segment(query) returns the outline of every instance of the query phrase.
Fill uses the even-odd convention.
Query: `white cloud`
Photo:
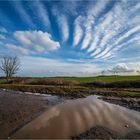
[[[100,44],[100,48],[101,47],[105,46],[109,39],[114,35],[115,35],[115,31],[108,31],[108,33],[106,33],[100,42],[99,46]]]
[[[106,54],[101,57],[101,59],[105,59],[103,60],[108,59],[114,57],[112,56],[113,52],[107,52]]]
[[[133,20],[132,21],[127,18],[132,14],[132,10],[129,10],[128,5],[123,5],[123,2],[119,2],[121,3],[116,3],[112,10],[108,12],[105,16],[101,18],[96,26],[95,26],[91,43],[90,42],[90,46],[87,51],[87,52],[91,52],[93,51],[95,52],[91,53],[91,56],[97,59],[105,59],[112,58],[119,50],[120,49],[127,46],[130,43],[136,43],[136,40],[138,44],[139,43],[134,36],[136,33],[140,32],[139,24],[137,24],[137,22]],[[137,10],[139,8],[139,4],[133,8]],[[101,48],[96,50],[97,46],[99,48]],[[128,41],[124,41],[127,39],[128,39]],[[129,28],[125,28],[128,27],[130,27]],[[131,29],[128,29],[130,28],[131,26]],[[129,21],[128,23],[128,19]]]
[[[94,32],[93,41],[92,41],[94,44],[95,45],[91,44],[89,50],[88,48],[88,52],[89,52],[93,51],[96,47],[100,47],[100,52],[98,51],[98,55],[101,57],[103,53],[104,55],[105,53],[104,51],[108,50],[109,46],[110,39],[112,41],[111,39],[117,34],[118,34],[125,20],[125,18],[122,19],[121,16],[124,17],[124,14],[120,14],[122,13],[122,10],[120,6],[119,5],[115,5],[115,7],[103,17],[101,18],[99,22],[96,26],[94,30]],[[98,56],[94,57],[97,53],[95,55],[91,55],[95,58],[99,58]]]
[[[140,3],[137,3],[134,7],[130,9],[130,12],[134,13],[135,12],[138,10],[140,10]]]
[[[87,18],[84,24],[86,32],[85,30],[85,39],[84,37],[83,42],[81,48],[82,49],[86,49],[92,42],[93,38],[93,34],[95,34],[96,39],[94,39],[94,41],[96,44],[95,40],[98,40],[98,33],[93,32],[93,29],[92,29],[95,22],[95,19],[105,7],[108,2],[108,0],[104,1],[102,1],[102,4],[100,1],[96,1],[98,2],[93,6],[93,5],[89,7],[89,9],[87,13]],[[89,50],[88,51],[92,50],[91,51],[94,49],[91,49]]]
[[[96,45],[95,41],[92,41],[89,48],[88,48],[87,52],[91,52],[95,50],[97,46]]]
[[[49,28],[50,30],[50,22],[48,14],[48,12],[41,1],[35,1],[32,3],[36,10],[33,9],[34,13],[35,11],[36,13],[43,23],[44,25],[45,26]],[[38,12],[36,12],[36,11],[37,11]]]
[[[111,11],[107,13],[103,18],[99,24],[97,30],[100,30],[100,33],[103,33],[103,36],[99,43],[100,47],[104,47],[111,38],[118,32],[121,25],[120,26],[118,19],[116,23],[116,21],[115,12],[113,11]],[[99,36],[99,33],[98,34]]]
[[[96,48],[95,51],[89,56],[94,56],[98,54],[101,50],[101,48]]]
[[[83,31],[81,25],[80,25],[82,21],[82,17],[80,16],[78,16],[75,21],[74,24],[75,29],[74,30],[74,35],[73,39],[74,37],[73,45],[76,46],[77,46],[81,39],[83,35]]]
[[[21,54],[22,55],[28,55],[29,54],[29,50],[26,49],[22,47],[11,44],[6,44],[6,47],[16,54],[17,55]]]
[[[33,51],[42,52],[46,52],[56,50],[59,48],[60,48],[60,46],[59,42],[53,40],[51,35],[49,33],[40,31],[16,31],[14,34],[15,38],[20,42],[18,43],[21,43],[24,47]]]
[[[108,4],[109,0],[105,0],[105,1],[100,2],[102,1],[96,1],[96,4],[93,4],[89,5],[89,8],[88,15],[91,14],[89,15],[97,16],[101,11],[102,13],[102,11],[106,6]],[[94,5],[94,6],[93,7],[93,5]]]
[[[59,5],[61,2],[61,10],[65,13],[71,16],[74,16],[78,14],[77,9],[77,8],[79,5],[79,1],[68,1],[65,3],[65,7],[64,5],[64,1],[60,1]]]
[[[89,63],[78,63],[66,62],[58,60],[51,59],[39,57],[33,57],[25,56],[27,57],[22,57],[21,60],[22,67],[23,67],[21,72],[23,71],[26,76],[28,75],[33,76],[92,76],[97,72],[100,70],[96,65]],[[32,63],[32,62],[36,62],[37,63]],[[51,70],[51,75],[50,73]]]
[[[127,24],[128,24],[132,26],[133,24],[133,27],[126,32],[124,32],[121,36],[116,39],[114,39],[114,43],[113,43],[107,47],[110,47],[111,52],[113,48],[114,50],[114,47],[117,51],[117,48],[121,48],[121,46],[122,46],[126,43],[128,43],[123,41],[126,39],[128,39],[128,42],[131,42],[129,41],[134,39],[135,40],[133,37],[129,39],[129,37],[130,37],[135,34],[139,32],[140,32],[140,27],[138,23],[137,25],[135,20],[132,20],[132,22],[130,19],[128,23],[125,22],[127,21],[124,20],[124,25],[125,24]],[[123,17],[125,18],[123,19],[127,18],[123,16],[123,12],[124,13],[122,10],[124,9],[122,9],[119,17]],[[120,26],[124,27],[122,26],[123,24],[123,22]],[[128,16],[130,13],[127,13]],[[135,23],[134,25],[133,21],[135,22]],[[120,21],[122,18],[119,20]]]
[[[82,43],[82,45],[81,49],[86,49],[90,43],[91,39],[92,39],[90,30],[89,32],[86,32],[84,39]]]
[[[61,33],[62,41],[65,42],[68,40],[69,36],[69,27],[68,22],[66,16],[65,16],[61,14],[57,16],[58,24],[61,31]]]
[[[120,63],[118,64],[114,67],[113,68],[108,70],[108,71],[118,73],[123,73],[128,72],[126,73],[130,72],[134,72],[134,70],[129,68],[128,67],[125,63]]]
[[[111,49],[108,47],[106,47],[105,50],[98,54],[95,58],[105,58],[110,56],[110,53],[107,52]]]
[[[118,49],[121,49],[125,47],[129,46],[129,44],[134,43],[132,44],[136,43],[140,44],[139,39],[140,41],[140,36],[136,36],[132,38],[127,41],[124,42],[120,44],[121,45],[115,44],[117,45],[112,47],[111,45],[106,47],[104,51],[103,51],[97,56],[96,57],[96,58],[100,58],[104,59],[109,57],[116,53],[118,51],[120,50]]]
[[[117,45],[114,49],[113,47],[112,52],[119,50],[119,49],[127,46],[132,43],[134,43],[132,44],[136,43],[140,44],[140,35],[139,37],[140,34],[136,34],[138,35],[132,38],[127,41],[124,42],[119,45]]]
[[[135,33],[139,31],[140,31],[140,26],[139,25],[131,29],[119,38],[114,42],[116,43],[112,45],[114,46],[118,44],[125,39]]]

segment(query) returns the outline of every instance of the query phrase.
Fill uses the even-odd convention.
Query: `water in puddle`
[[[12,138],[65,138],[69,138],[72,136],[74,136],[84,132],[92,127],[97,126],[97,125],[105,127],[115,131],[123,135],[124,135],[129,132],[136,130],[140,130],[140,112],[139,112],[132,110],[127,109],[123,107],[111,104],[98,99],[97,98],[96,96],[89,96],[89,97],[82,99],[78,99],[70,101],[66,103],[57,105],[58,106],[53,107],[45,112],[37,118],[28,124],[26,125],[14,134]],[[129,127],[127,128],[124,126],[128,125]]]
[[[28,92],[23,92],[25,93],[21,92],[21,94],[25,94],[37,96],[41,97],[43,100],[47,100],[47,101],[52,103],[50,104],[55,104],[63,100],[63,99],[58,96],[49,94],[36,93]]]

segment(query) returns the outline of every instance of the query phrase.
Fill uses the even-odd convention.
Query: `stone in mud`
[[[127,124],[124,126],[127,128],[129,128],[129,125]]]

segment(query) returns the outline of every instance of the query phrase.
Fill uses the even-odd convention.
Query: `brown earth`
[[[64,102],[64,98],[56,101],[54,102],[50,101],[45,98],[45,99],[41,96],[30,95],[26,95],[21,92],[9,90],[6,90],[0,89],[0,133],[0,138],[7,138],[17,130],[27,123],[33,119],[38,116],[47,109],[51,107],[56,104]],[[73,139],[107,139],[114,138],[112,139],[118,138],[137,139],[135,138],[140,139],[140,132],[133,132],[125,136],[121,136],[115,132],[99,126],[92,128],[86,132],[79,135],[80,136],[73,137]],[[110,97],[102,97],[103,100],[112,103],[118,104],[125,107],[136,110],[140,111],[140,99],[134,98],[128,98]],[[70,95],[69,98],[70,99],[75,98],[73,96],[70,98]],[[75,97],[76,98],[78,98],[79,97]]]
[[[6,138],[13,133],[22,126],[24,125],[33,119],[38,116],[44,111],[50,107],[54,105],[60,103],[58,102],[63,102],[63,100],[55,101],[55,102],[45,99],[41,96],[30,95],[20,94],[21,92],[12,91],[2,90],[1,88],[0,93],[0,138]]]
[[[79,135],[72,138],[73,140],[82,139],[114,139],[122,137],[121,136],[115,132],[106,128],[100,127],[101,126],[98,126],[94,127],[83,133]]]
[[[111,103],[123,106],[128,108],[131,109],[138,111],[140,111],[140,98],[132,98],[128,97],[130,98],[126,97],[125,98],[123,97],[113,97],[105,96],[107,97],[104,96],[99,98],[101,99],[110,103]]]
[[[106,128],[104,128],[100,126],[95,126],[97,127],[94,127],[87,131],[77,136],[71,138],[74,140],[81,139],[140,139],[140,131],[131,132],[127,134],[124,136],[121,135],[114,131],[110,130]]]

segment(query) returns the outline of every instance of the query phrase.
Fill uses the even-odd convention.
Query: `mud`
[[[8,137],[20,128],[38,116],[46,110],[55,105],[59,103],[65,102],[64,101],[63,99],[56,96],[52,97],[53,96],[46,96],[28,95],[22,92],[18,92],[10,90],[1,89],[0,92],[0,138],[6,138]]]
[[[129,133],[136,131],[140,131],[140,112],[139,112],[132,110],[116,105],[108,103],[98,99],[97,98],[96,96],[88,96],[87,98],[72,100],[67,102],[63,104],[60,104],[56,106],[45,112],[37,118],[22,128],[13,135],[12,138],[33,138],[31,139],[40,138],[48,138],[50,139],[55,138],[59,139],[66,138],[70,138],[78,135],[88,130],[97,126],[100,126],[107,129],[112,131],[121,136],[125,136]]]

